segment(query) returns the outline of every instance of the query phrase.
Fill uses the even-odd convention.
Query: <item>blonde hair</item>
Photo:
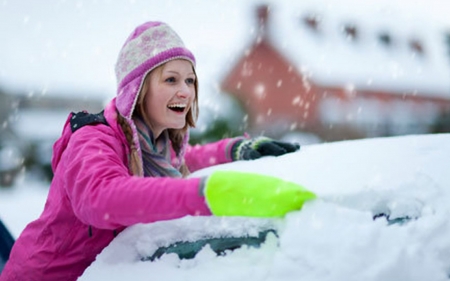
[[[192,104],[186,116],[186,123],[184,127],[180,129],[168,129],[169,140],[177,156],[180,154],[183,144],[183,142],[189,127],[195,127],[199,112],[198,101],[198,81],[197,76],[194,83],[195,91],[195,96]],[[142,160],[137,152],[137,148],[133,140],[133,132],[130,126],[124,117],[120,114],[118,114],[118,123],[121,127],[126,137],[126,139],[130,149],[129,162],[129,167],[133,175],[142,176]],[[144,119],[148,123],[144,108],[144,101],[148,88],[150,73],[156,71],[161,74],[164,68],[165,64],[162,64],[148,73],[144,79],[133,114],[140,113]],[[184,178],[189,175],[189,171],[183,160],[180,170]],[[196,75],[194,66],[192,68],[195,75]]]

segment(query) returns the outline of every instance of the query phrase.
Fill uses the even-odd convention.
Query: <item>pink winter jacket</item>
[[[114,100],[105,110],[104,114],[109,126],[102,124],[88,125],[71,134],[69,120],[67,120],[61,139],[55,143],[52,162],[55,173],[44,209],[40,217],[29,224],[21,234],[14,245],[10,258],[0,277],[1,281],[19,280],[34,281],[52,280],[65,281],[76,280],[93,261],[98,254],[114,239],[115,235],[128,226],[138,223],[147,223],[178,218],[188,215],[211,215],[204,198],[199,193],[199,178],[186,179],[164,178],[143,178],[131,176],[127,164],[128,146],[124,135],[117,123]],[[229,147],[233,140],[226,139],[215,143],[187,148],[185,156],[186,163],[191,171],[213,165],[231,161]]]

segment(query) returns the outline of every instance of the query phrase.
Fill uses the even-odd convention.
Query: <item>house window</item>
[[[420,40],[416,39],[411,39],[409,42],[409,46],[413,53],[416,54],[420,55],[424,55],[424,48],[423,44]]]
[[[355,41],[358,37],[359,33],[357,28],[355,24],[345,24],[343,27],[343,32],[347,40],[351,41]]]
[[[305,15],[302,19],[303,23],[307,26],[309,30],[314,32],[317,33],[320,31],[320,21],[321,21],[318,15],[311,13],[312,14]]]
[[[385,32],[382,32],[378,34],[378,40],[383,46],[387,47],[391,47],[393,45],[393,41],[392,37],[389,33]]]

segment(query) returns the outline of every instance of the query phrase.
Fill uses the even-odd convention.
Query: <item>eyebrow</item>
[[[168,74],[169,73],[179,74],[177,75],[181,74],[177,71],[171,70],[167,70]],[[190,72],[189,74],[188,72],[188,75],[192,75],[196,76],[194,72]]]

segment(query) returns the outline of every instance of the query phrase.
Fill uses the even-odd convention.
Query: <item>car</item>
[[[276,219],[229,217],[185,217],[173,220],[131,226],[119,234],[97,257],[78,280],[83,281],[106,280],[148,280],[154,278],[169,280],[250,280],[254,281],[281,280],[403,280],[447,280],[450,276],[450,227],[448,223],[450,192],[450,177],[446,164],[450,158],[450,134],[436,134],[347,141],[303,146],[300,151],[278,157],[269,157],[252,161],[241,161],[209,168],[195,172],[192,176],[206,176],[217,170],[233,170],[258,173],[279,177],[300,184],[316,193],[319,198],[306,203],[301,210],[290,213],[285,217]]]
[[[3,223],[1,219],[0,221],[0,274],[3,269],[5,264],[9,257],[10,252],[15,240],[9,231]]]

